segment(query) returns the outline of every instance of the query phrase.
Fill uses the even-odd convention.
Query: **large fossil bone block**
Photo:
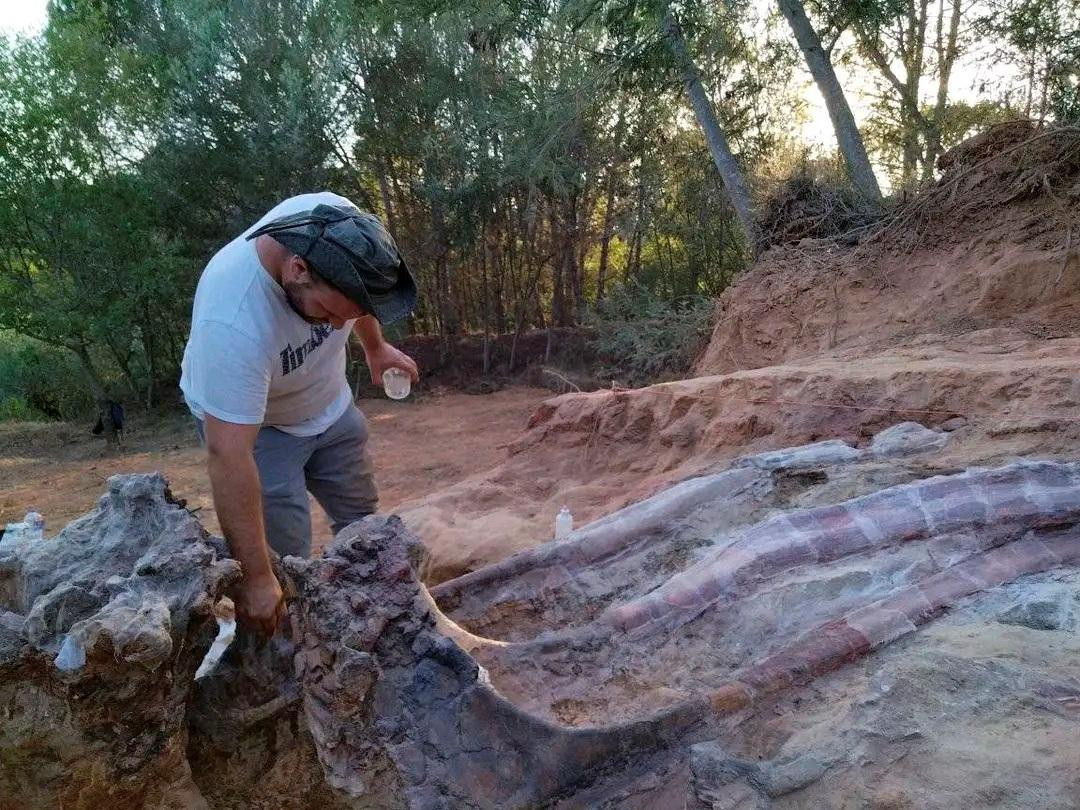
[[[8,707],[0,729],[0,797],[18,797],[19,807],[199,807],[202,801],[187,772],[185,715],[196,669],[213,636],[212,606],[228,584],[239,575],[239,565],[225,557],[223,545],[207,535],[196,519],[174,500],[160,474],[110,477],[107,492],[94,511],[70,524],[54,539],[0,544],[0,596],[4,613],[0,640],[0,704]]]

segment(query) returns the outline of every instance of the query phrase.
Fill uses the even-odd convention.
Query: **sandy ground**
[[[202,454],[186,414],[149,418],[136,414],[129,419],[129,433],[122,451],[112,452],[83,425],[58,423],[0,424],[0,523],[18,520],[33,506],[45,515],[48,533],[54,533],[72,519],[86,513],[104,491],[106,478],[112,474],[159,471],[166,475],[176,496],[186,499],[190,508],[199,508],[201,519],[210,531],[218,531]],[[506,445],[517,437],[540,402],[552,395],[545,389],[518,387],[480,396],[445,392],[416,397],[401,403],[380,399],[359,402],[368,419],[383,511],[499,464],[506,456]],[[325,516],[312,501],[315,544],[322,545],[330,538]]]

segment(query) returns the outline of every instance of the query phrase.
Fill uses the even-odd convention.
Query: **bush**
[[[680,378],[687,373],[709,337],[714,309],[713,299],[703,296],[692,296],[671,300],[661,299],[640,286],[631,284],[617,288],[597,306],[590,320],[594,331],[590,344],[601,360],[603,376],[635,387],[665,380]]]
[[[765,249],[771,246],[797,242],[806,238],[814,239],[842,237],[866,226],[880,218],[880,212],[861,199],[846,180],[833,178],[805,163],[793,175],[777,184],[765,199],[759,219],[761,233],[760,248]]]
[[[34,421],[41,417],[29,405],[25,398],[18,396],[6,396],[0,400],[0,422],[15,421]]]
[[[70,353],[9,333],[0,335],[0,419],[7,421],[18,420],[53,419],[60,420],[86,418],[94,412],[95,404],[80,364]]]

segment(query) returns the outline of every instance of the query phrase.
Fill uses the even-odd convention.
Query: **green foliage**
[[[84,373],[70,353],[55,349],[36,341],[0,332],[0,420],[75,419],[89,419],[95,412],[95,403],[88,390]]]
[[[745,0],[720,4],[691,0],[403,0],[399,3],[358,3],[351,0],[52,0],[48,29],[38,38],[0,39],[0,326],[38,342],[0,349],[0,394],[7,414],[68,415],[103,395],[153,404],[175,386],[197,277],[212,253],[284,196],[329,187],[383,217],[421,280],[421,308],[406,328],[449,338],[466,332],[509,332],[576,324],[600,302],[596,322],[614,330],[607,354],[631,381],[684,368],[709,296],[719,293],[748,261],[736,219],[686,100],[660,22],[669,8],[676,15],[739,165],[762,189],[772,181],[762,169],[798,152],[787,133],[800,105],[797,52],[762,8]],[[1063,121],[1077,116],[1077,0],[986,0],[994,13],[986,32],[1015,63],[1034,66],[1028,91]],[[1016,103],[940,104],[905,114],[892,85],[877,77],[882,100],[869,134],[884,164],[902,178],[974,129],[1016,111]],[[912,49],[910,0],[846,0],[841,4],[809,3],[832,47],[846,30],[862,43],[847,58],[866,66],[870,44],[884,49],[885,65]],[[921,101],[942,58],[921,61],[900,59],[924,80]],[[920,41],[939,51],[924,21]],[[929,9],[944,21],[946,3]]]
[[[1080,121],[1080,4],[1075,0],[990,0],[975,25],[979,33],[994,42],[993,57],[998,63],[1014,66],[1017,78],[1004,88],[1013,106],[1021,110],[1024,115],[1037,118],[1053,118],[1063,123]]]
[[[908,130],[894,103],[887,99],[880,99],[874,115],[864,128],[864,134],[868,150],[875,154],[880,165],[888,176],[894,188],[904,187],[905,168],[903,158],[903,147]],[[999,123],[1024,117],[1022,112],[1000,101],[990,99],[973,104],[962,102],[948,103],[942,110],[938,120],[942,153],[975,134]],[[921,108],[922,115],[929,119],[936,113],[931,106],[926,105]],[[924,133],[918,133],[915,137],[920,146],[925,147]]]
[[[685,376],[704,347],[710,334],[714,305],[712,299],[701,295],[671,299],[659,297],[640,285],[629,284],[618,287],[596,307],[591,319],[594,335],[590,344],[604,364],[602,375],[632,387]]]
[[[649,230],[643,241],[639,265],[629,277],[659,299],[679,299],[689,297],[718,295],[746,264],[746,247],[719,179],[710,164],[710,158],[699,131],[681,131],[665,145],[654,168],[658,174],[651,198],[652,210]]]
[[[88,25],[52,30],[45,39],[0,42],[0,118],[5,122],[3,137],[16,145],[0,154],[0,326],[73,353],[87,373],[71,377],[87,385],[87,396],[103,395],[109,371],[100,361],[122,370],[132,391],[152,387],[158,379],[135,379],[135,368],[163,370],[172,362],[183,339],[183,321],[188,304],[184,294],[193,274],[183,272],[182,252],[160,216],[154,181],[133,168],[141,132],[146,132],[145,105],[134,74],[139,61],[108,50],[98,39],[99,32]],[[30,404],[46,413],[69,410],[60,394],[56,403],[40,395],[30,396]]]
[[[7,396],[0,399],[0,421],[33,421],[37,419],[39,415],[34,412],[25,398],[18,396]]]

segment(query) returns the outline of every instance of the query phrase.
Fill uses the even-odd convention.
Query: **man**
[[[367,424],[354,404],[345,375],[348,332],[358,335],[374,383],[378,384],[385,370],[398,367],[417,380],[416,363],[384,340],[379,326],[406,316],[416,305],[417,287],[393,240],[374,215],[362,213],[345,197],[325,192],[294,197],[279,204],[250,229],[220,250],[205,268],[196,291],[190,335],[182,363],[181,389],[206,447],[213,498],[221,529],[244,571],[234,596],[238,618],[248,627],[272,636],[283,610],[282,590],[271,568],[268,547],[283,555],[308,556],[311,542],[308,490],[329,514],[334,532],[377,509],[377,494],[366,444]]]

